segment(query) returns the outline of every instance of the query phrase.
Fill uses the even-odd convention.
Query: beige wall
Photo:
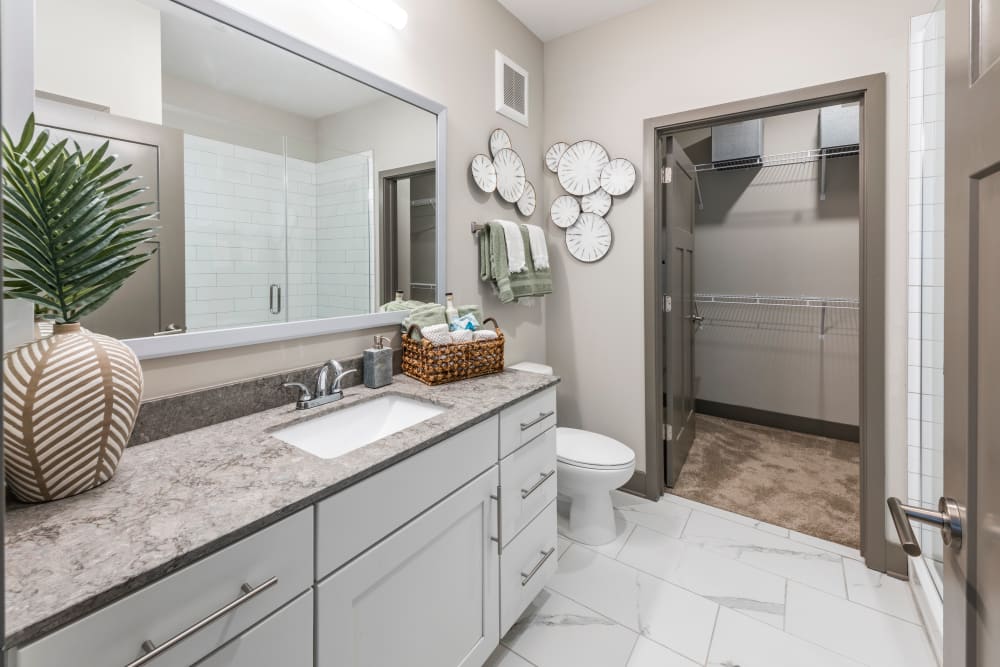
[[[587,138],[599,139],[612,154],[642,164],[642,122],[646,118],[878,72],[887,72],[887,346],[887,393],[888,493],[905,492],[905,433],[906,221],[908,41],[909,17],[929,10],[931,0],[845,0],[835,5],[795,0],[708,0],[686,3],[665,0],[638,11],[545,44],[545,144]],[[644,469],[644,366],[648,352],[642,349],[643,249],[642,189],[638,186],[629,197],[617,199],[608,218],[616,236],[608,258],[588,267],[573,261],[549,225],[555,292],[548,302],[549,361],[565,379],[560,388],[560,417],[565,425],[594,429],[620,439],[636,450],[638,467]],[[546,207],[560,191],[553,175],[548,175],[541,206]]]
[[[279,29],[442,103],[448,108],[447,199],[448,226],[447,247],[448,286],[462,303],[481,301],[487,313],[495,316],[508,335],[507,361],[545,360],[545,303],[501,306],[490,291],[478,282],[478,253],[469,229],[469,221],[516,216],[511,207],[477,192],[468,175],[468,163],[474,154],[486,151],[490,131],[501,126],[510,133],[514,146],[525,160],[529,180],[540,183],[542,173],[542,43],[494,0],[398,0],[409,13],[409,22],[401,32],[353,11],[348,3],[322,3],[309,0],[230,0],[231,6]],[[144,362],[147,398],[313,363],[332,357],[361,353],[374,331],[353,335],[337,335]],[[499,49],[527,68],[531,76],[530,128],[525,128],[495,114],[493,103],[494,49]],[[545,215],[541,205],[531,221],[542,224]]]
[[[163,126],[181,129],[188,134],[278,154],[283,152],[283,138],[288,138],[288,153],[291,157],[312,162],[318,162],[318,121],[305,116],[269,106],[247,98],[225,93],[193,81],[165,74],[162,78],[163,112]]]
[[[133,0],[36,0],[35,84],[38,90],[108,107],[113,114],[159,124],[161,119],[161,93],[160,12]],[[80,49],[73,46],[81,40],[102,45],[99,49]]]

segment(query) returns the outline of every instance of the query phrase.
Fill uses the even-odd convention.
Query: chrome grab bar
[[[520,423],[521,432],[527,430],[555,414],[554,410],[549,412],[539,413],[539,416],[535,419],[527,423]]]
[[[149,662],[167,651],[213,622],[249,601],[259,594],[277,583],[277,577],[273,577],[256,587],[252,587],[247,583],[243,583],[241,589],[244,594],[167,640],[162,644],[158,646],[148,639],[142,642],[141,647],[145,654],[125,666],[128,667],[138,667]]]
[[[545,551],[539,551],[542,557],[528,573],[521,572],[522,578],[521,586],[526,586],[535,575],[547,561],[555,551],[555,546]]]
[[[556,470],[553,469],[545,473],[539,473],[540,478],[532,485],[527,489],[521,489],[521,495],[522,499],[525,499],[535,491],[546,481],[555,474]]]

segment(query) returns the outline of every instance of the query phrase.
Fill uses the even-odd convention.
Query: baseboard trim
[[[900,545],[887,540],[886,557],[886,573],[893,577],[904,581],[909,579],[909,558]]]
[[[698,413],[796,432],[854,442],[860,442],[860,430],[859,426],[769,411],[743,406],[734,405],[701,399],[696,399],[695,409]]]
[[[620,490],[645,498],[655,501],[660,498],[650,498],[646,486],[646,471],[636,470],[628,481]]]

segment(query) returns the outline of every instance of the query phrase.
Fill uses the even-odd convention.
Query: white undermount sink
[[[430,403],[398,395],[386,395],[349,406],[324,416],[302,422],[273,432],[273,436],[320,458],[331,459],[343,455],[363,446],[443,413],[446,409]]]

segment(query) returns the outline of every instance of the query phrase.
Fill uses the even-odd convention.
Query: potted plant
[[[4,356],[4,455],[6,484],[18,498],[32,503],[72,496],[104,483],[114,475],[133,428],[142,391],[142,372],[137,358],[129,347],[113,338],[80,328],[80,319],[100,308],[153,253],[141,244],[156,237],[156,229],[141,224],[156,217],[152,204],[135,202],[145,188],[135,186],[139,178],[125,176],[131,166],[118,164],[107,143],[89,152],[65,140],[52,144],[46,130],[37,131],[33,116],[28,119],[17,143],[3,130],[2,159],[4,298],[19,298],[33,303],[39,316],[54,323],[52,335],[18,347]]]

